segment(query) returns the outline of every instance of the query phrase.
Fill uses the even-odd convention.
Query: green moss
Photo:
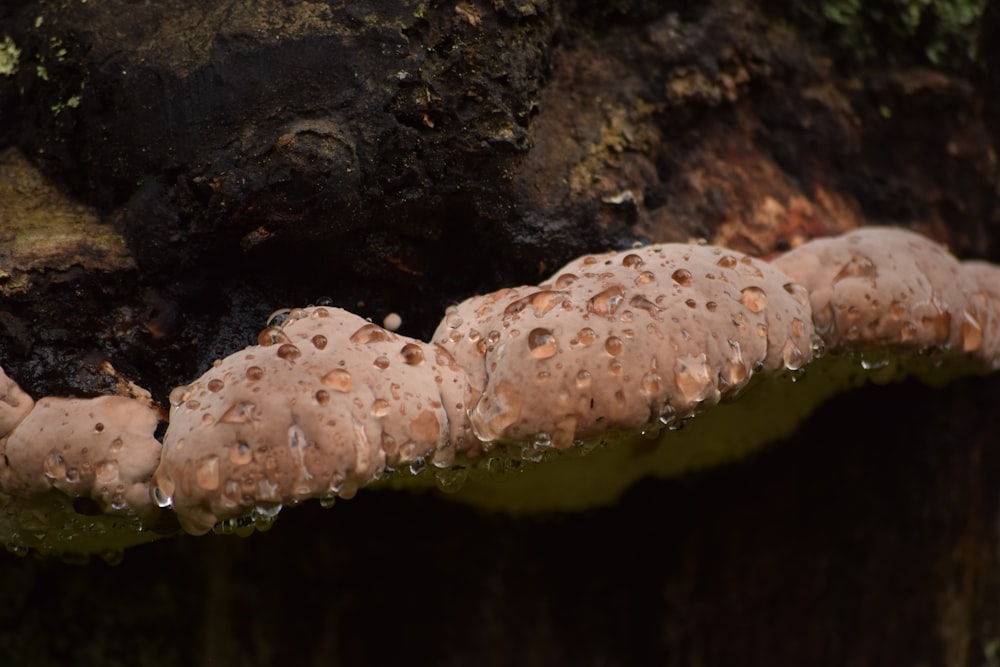
[[[819,5],[825,31],[839,50],[840,60],[858,63],[881,62],[891,65],[928,65],[947,70],[961,71],[978,61],[980,20],[986,6],[987,0],[826,0]],[[804,4],[799,6],[800,11],[812,13]]]
[[[21,51],[12,40],[10,36],[4,34],[4,38],[0,43],[0,76],[12,76],[17,72]]]

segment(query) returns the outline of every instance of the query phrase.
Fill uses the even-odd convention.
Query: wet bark
[[[867,224],[906,225],[947,243],[958,255],[1000,260],[996,150],[1000,135],[1000,7],[991,2],[965,34],[939,34],[945,20],[931,15],[912,36],[865,51],[873,34],[900,35],[818,15],[797,3],[520,1],[291,3],[7,2],[0,14],[0,363],[32,395],[95,395],[128,378],[164,401],[170,388],[197,376],[215,359],[250,343],[272,309],[326,300],[380,321],[389,311],[402,314],[404,333],[427,337],[447,303],[500,286],[536,281],[575,255],[645,241],[706,240],[764,256],[811,238]],[[868,388],[825,406],[795,438],[743,463],[678,480],[644,482],[613,507],[580,514],[516,519],[482,514],[433,497],[370,492],[326,512],[310,506],[285,513],[272,531],[249,538],[173,539],[131,551],[116,568],[5,558],[0,604],[0,651],[18,664],[380,664],[405,660],[417,664],[991,665],[1000,662],[997,378],[972,378],[942,389],[915,385]]]

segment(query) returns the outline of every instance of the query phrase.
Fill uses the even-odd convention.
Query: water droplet
[[[321,497],[319,501],[320,505],[323,509],[331,509],[335,504],[338,497],[334,494],[329,494]]]
[[[575,339],[579,345],[585,347],[589,346],[595,342],[597,338],[596,332],[592,328],[586,327],[579,331]],[[570,345],[573,345],[572,341]]]
[[[263,369],[257,366],[251,366],[246,369],[245,375],[247,379],[253,382],[257,381],[261,379],[263,375]]]
[[[520,457],[522,461],[536,463],[540,463],[544,457],[544,451],[530,446],[521,447]]]
[[[890,359],[886,356],[879,356],[861,355],[861,359],[860,364],[864,370],[869,371],[879,370],[888,367],[890,364]]]
[[[588,311],[600,316],[612,316],[620,305],[624,298],[625,290],[623,286],[619,285],[612,285],[594,296],[588,300],[587,305]]]
[[[371,413],[373,417],[380,418],[388,416],[391,411],[391,404],[386,399],[379,398],[374,401],[372,406]]]
[[[110,507],[114,510],[120,511],[126,508],[127,504],[125,500],[124,495],[120,493],[115,493],[117,494],[113,494],[110,500]]]
[[[225,386],[223,380],[217,378],[210,380],[207,384],[207,389],[211,392],[216,393],[222,390]]]
[[[563,289],[567,288],[577,281],[578,277],[574,274],[570,273],[565,273],[556,278],[555,285],[558,289]]]
[[[234,424],[249,423],[253,418],[253,414],[256,408],[255,404],[243,401],[239,401],[230,406],[220,418],[220,422]]]
[[[662,312],[662,309],[643,295],[637,295],[632,297],[629,301],[631,307],[645,310],[654,319],[660,320],[659,314]],[[626,321],[624,313],[621,320]]]
[[[674,271],[671,275],[672,279],[678,284],[684,286],[690,286],[692,283],[693,277],[690,271],[682,268]]]
[[[693,309],[697,307],[697,302],[693,299],[689,299],[685,300],[685,305],[690,308]]]
[[[253,453],[252,449],[248,443],[241,441],[235,444],[230,451],[229,457],[231,462],[236,465],[244,465],[250,463],[253,459]]]
[[[214,491],[219,487],[220,481],[219,460],[217,456],[211,455],[202,460],[198,465],[195,474],[196,483],[205,490],[210,491]]]
[[[724,255],[715,263],[720,267],[729,269],[734,268],[737,264],[737,260],[734,256],[730,255]]]
[[[316,400],[319,405],[324,406],[329,405],[331,398],[329,393],[325,390],[317,390],[314,396]]]
[[[933,331],[935,342],[940,345],[946,343],[950,335],[951,315],[948,311],[940,311],[938,315],[934,316],[926,316],[921,318],[921,322],[924,327]]]
[[[447,493],[453,493],[459,491],[464,485],[468,478],[468,470],[463,467],[453,467],[451,468],[446,468],[436,471],[434,476],[436,485],[440,491]]]
[[[330,371],[321,380],[323,384],[336,390],[345,393],[351,391],[353,384],[353,379],[351,375],[347,370],[338,368]]]
[[[616,336],[609,336],[605,343],[606,352],[612,356],[618,356],[622,353],[624,346],[622,340]]]
[[[878,274],[875,264],[870,258],[860,254],[854,254],[850,260],[844,264],[838,273],[834,277],[832,282],[835,283],[847,278],[865,278],[874,281]]]
[[[782,359],[786,368],[792,371],[796,371],[802,368],[806,362],[806,357],[800,348],[798,348],[792,340],[787,340],[782,348]]]
[[[413,343],[407,343],[401,348],[400,353],[401,358],[407,365],[414,366],[421,364],[425,358],[421,346]]]
[[[524,397],[517,385],[505,380],[498,382],[492,393],[485,393],[481,395],[470,415],[470,421],[477,438],[483,442],[491,442],[502,436],[506,429],[517,422],[520,418],[524,402]]]
[[[390,365],[389,358],[383,355],[379,355],[373,362],[373,365],[381,370],[386,370]]]
[[[314,347],[319,350],[324,350],[328,343],[328,340],[326,336],[319,334],[312,336],[311,341]]]
[[[117,437],[109,444],[109,452],[117,452],[121,450],[123,446],[123,441],[121,437]]]
[[[965,311],[960,331],[962,340],[962,348],[963,352],[971,352],[977,350],[981,347],[983,340],[983,330],[979,321],[972,313]]]
[[[591,373],[585,370],[582,370],[577,373],[576,380],[576,385],[578,389],[584,390],[590,387],[592,382],[592,378]]]
[[[763,273],[754,263],[753,257],[745,256],[739,259],[737,269],[741,274],[752,277],[759,278],[763,278]]]
[[[164,485],[153,485],[151,488],[151,498],[155,505],[161,508],[169,508],[173,504],[172,495],[172,489],[169,491],[165,490]]]
[[[635,279],[635,285],[642,285],[649,284],[655,282],[656,278],[655,274],[650,271],[642,271]]]
[[[65,478],[67,482],[72,483],[77,483],[80,479],[80,471],[76,468],[69,468],[66,472]]]
[[[528,334],[528,344],[531,354],[538,359],[545,359],[554,356],[558,350],[558,342],[549,329],[541,328],[535,328]]]
[[[460,435],[457,442],[447,442],[434,450],[431,461],[434,467],[440,469],[447,468],[453,465],[456,457],[456,449],[463,446],[464,442]]]
[[[713,383],[705,352],[697,356],[687,355],[677,357],[675,364],[675,381],[682,394],[689,403],[699,402],[705,400],[712,393]]]
[[[291,311],[291,308],[281,308],[271,313],[266,321],[265,326],[271,328],[271,327],[276,328],[281,327],[288,318]]]
[[[793,336],[797,337],[801,337],[805,330],[805,323],[801,319],[797,318],[793,318],[790,326]]]
[[[111,484],[117,479],[119,472],[119,463],[115,460],[106,460],[98,463],[95,467],[95,475],[96,481],[100,484]]]
[[[261,346],[269,346],[277,344],[283,344],[291,342],[289,338],[281,329],[269,327],[262,330],[258,336],[258,344]]]
[[[561,292],[549,290],[544,290],[535,293],[530,296],[533,312],[536,317],[542,317],[566,299],[566,295]]]
[[[252,511],[251,516],[256,528],[262,532],[267,530],[273,525],[282,509],[281,503],[270,505],[260,504],[255,506]]]
[[[805,308],[808,308],[810,304],[810,298],[808,290],[801,284],[790,282],[783,285],[784,290],[801,306]]]
[[[631,253],[624,256],[622,260],[622,265],[627,268],[636,269],[644,265],[644,261],[638,254]]]
[[[643,375],[641,383],[643,394],[648,397],[652,397],[661,393],[663,386],[663,381],[661,375],[656,372],[652,371]]]
[[[392,335],[381,327],[372,323],[367,323],[354,332],[349,338],[350,342],[357,344],[367,344],[390,341]]]
[[[815,360],[821,358],[825,355],[826,349],[825,341],[818,335],[814,334],[811,337],[811,345],[812,355]]]
[[[190,397],[191,393],[189,386],[181,386],[173,389],[168,396],[169,403],[173,406],[178,406],[185,402]]]
[[[287,361],[293,361],[301,356],[301,352],[297,346],[289,343],[281,344],[277,351],[277,356]]]
[[[56,452],[52,452],[46,456],[43,462],[43,471],[45,476],[51,480],[62,479],[66,476],[66,466],[62,455]]]
[[[727,373],[725,379],[730,386],[736,386],[741,384],[748,378],[749,374],[748,370],[743,358],[740,342],[727,337],[727,341],[733,354],[725,360]]]
[[[420,474],[426,467],[426,457],[422,456],[417,456],[412,459],[409,464],[409,470],[411,474],[415,476]]]
[[[758,313],[765,309],[767,305],[767,296],[763,289],[755,286],[751,286],[743,289],[741,293],[740,303],[754,313]]]
[[[658,413],[658,422],[666,427],[675,422],[676,418],[676,413],[673,407],[668,403],[664,403]]]

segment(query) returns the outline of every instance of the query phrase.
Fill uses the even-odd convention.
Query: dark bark
[[[996,154],[1000,131],[1000,8],[992,2],[967,34],[940,35],[942,20],[891,35],[874,53],[862,48],[882,26],[834,24],[799,3],[526,1],[407,3],[74,2],[7,2],[0,10],[0,34],[20,50],[14,75],[0,74],[0,139],[4,198],[0,203],[0,363],[32,395],[103,393],[115,388],[103,360],[158,398],[253,339],[270,310],[324,299],[378,320],[391,311],[402,313],[405,332],[426,337],[448,303],[474,293],[540,278],[576,254],[645,241],[704,239],[762,255],[861,224],[904,224],[948,243],[957,254],[1000,260]],[[134,550],[117,569],[8,558],[0,596],[0,655],[25,664],[413,664],[993,665],[1000,661],[998,522],[997,379],[987,377],[936,390],[914,384],[866,389],[825,406],[796,438],[744,463],[679,480],[643,482],[614,507],[575,515],[520,519],[483,515],[432,497],[369,492],[326,513],[312,506],[285,512],[273,531],[250,538],[175,539]],[[74,232],[48,255],[31,254],[16,241],[51,224]],[[971,60],[947,45],[982,44]],[[931,47],[953,50],[932,68]]]

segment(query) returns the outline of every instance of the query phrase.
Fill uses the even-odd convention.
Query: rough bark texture
[[[407,333],[427,336],[447,304],[476,292],[540,278],[576,254],[649,241],[703,239],[762,255],[861,224],[905,224],[947,243],[958,255],[1000,260],[1000,203],[996,159],[1000,125],[1000,5],[969,3],[978,19],[963,33],[929,10],[916,27],[878,12],[842,18],[834,1],[815,11],[796,3],[512,0],[445,2],[90,2],[20,0],[0,9],[0,364],[33,396],[107,394],[126,378],[159,397],[251,340],[272,309],[326,300],[376,319],[399,311]],[[1000,665],[997,378],[933,389],[912,384],[867,389],[827,405],[797,437],[746,463],[680,480],[645,482],[612,509],[524,520],[482,515],[432,497],[369,493],[326,512],[308,506],[284,514],[272,532],[248,538],[177,539],[134,550],[117,569],[5,558],[0,593],[0,654],[12,664],[414,664]]]

